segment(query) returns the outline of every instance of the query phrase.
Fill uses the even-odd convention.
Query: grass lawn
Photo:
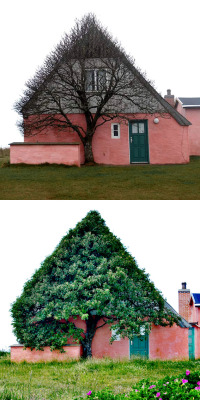
[[[42,165],[38,166],[22,165],[14,165],[10,166],[5,164],[9,160],[9,156],[0,155],[0,199],[5,199],[17,200],[23,199],[44,200],[48,199],[89,200],[104,200],[115,199],[113,200],[140,199],[200,199],[200,157],[191,157],[191,163],[183,165],[164,165],[166,166],[155,165],[105,166],[99,165],[95,166],[69,167],[61,165]]]
[[[149,378],[152,382],[167,376],[175,376],[181,373],[185,374],[186,368],[192,372],[196,371],[200,371],[200,361],[181,361],[177,362],[167,361],[148,361],[136,359],[132,361],[115,361],[107,359],[100,360],[96,359],[76,362],[69,362],[57,363],[59,362],[30,364],[26,363],[11,363],[9,357],[2,357],[0,360],[0,398],[4,399],[1,395],[2,391],[11,390],[20,400],[23,393],[23,399],[36,400],[57,399],[62,400],[66,399],[71,400],[76,397],[83,396],[90,390],[101,390],[107,387],[114,391],[114,393],[121,393],[129,391],[133,384],[143,379]],[[14,395],[11,399],[15,400]]]

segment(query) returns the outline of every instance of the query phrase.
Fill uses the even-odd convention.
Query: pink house
[[[135,336],[132,341],[127,338],[123,338],[115,334],[114,325],[111,330],[108,325],[103,326],[102,328],[96,331],[92,344],[92,352],[93,356],[98,358],[107,357],[121,359],[129,359],[135,356],[139,356],[153,360],[157,359],[168,360],[183,360],[200,358],[200,328],[199,324],[200,310],[200,294],[190,294],[190,290],[186,289],[186,284],[183,282],[182,287],[179,291],[179,316],[180,318],[179,325],[174,324],[172,327],[165,327],[152,325],[151,330],[149,335],[145,334],[141,328],[141,336]],[[59,351],[50,351],[49,347],[45,347],[43,351],[37,351],[28,349],[24,350],[22,345],[15,345],[11,346],[11,360],[16,362],[23,361],[33,362],[42,361],[60,360],[79,359],[82,354],[82,347],[70,341],[64,348],[65,353],[59,353]],[[85,322],[78,317],[74,322],[76,326],[85,329]],[[165,301],[165,307],[171,311],[178,315],[176,311]],[[110,339],[113,334],[116,339],[110,345]],[[99,320],[99,326],[103,322]]]
[[[50,68],[48,63],[42,71],[39,80],[36,76],[31,89],[29,84],[29,94],[20,105],[18,109],[24,119],[24,143],[10,143],[10,163],[22,163],[35,164],[46,163],[59,163],[79,166],[85,162],[84,144],[89,125],[94,128],[94,122],[98,118],[93,138],[91,142],[94,162],[99,164],[124,165],[143,163],[156,164],[181,164],[188,163],[190,154],[188,138],[188,129],[190,125],[190,115],[184,115],[167,102],[146,79],[125,54],[94,21],[89,19],[89,24],[78,45],[74,44],[68,50],[67,43],[59,47],[56,54],[56,63]],[[57,87],[61,87],[60,77],[62,73],[65,79],[63,86],[67,90],[58,95]],[[115,58],[120,60],[120,66],[113,68]],[[125,77],[119,87],[120,74]],[[84,55],[79,52],[86,48]],[[114,95],[110,97],[110,93],[115,90]],[[84,46],[80,49],[82,41]],[[84,24],[88,23],[87,17]],[[99,42],[101,46],[95,44]]]

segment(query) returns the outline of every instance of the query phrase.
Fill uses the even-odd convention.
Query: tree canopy
[[[172,324],[177,321],[177,317],[164,308],[164,301],[161,295],[144,271],[139,268],[135,260],[128,252],[119,239],[110,231],[97,211],[90,211],[85,218],[72,229],[63,238],[51,256],[47,257],[29,281],[25,285],[22,293],[13,304],[11,309],[13,320],[14,332],[19,342],[28,347],[39,349],[49,345],[53,349],[60,349],[67,343],[67,339],[71,337],[80,342],[83,346],[85,356],[91,356],[91,344],[99,321],[102,321],[101,327],[105,324],[115,324],[115,329],[124,337],[132,338],[134,334],[139,334],[141,325],[145,325],[148,331],[151,323],[162,325]],[[79,315],[86,323],[86,331],[76,327],[76,319]]]

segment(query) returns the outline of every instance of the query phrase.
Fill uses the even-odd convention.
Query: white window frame
[[[112,123],[111,126],[111,138],[114,139],[120,139],[120,124],[118,123]],[[114,136],[114,126],[118,125],[116,126],[118,126],[118,136]]]
[[[121,340],[121,336],[118,332],[117,334],[117,329],[113,328],[112,327],[111,334],[111,335],[115,342],[116,341],[120,341]]]
[[[86,74],[87,72],[88,71],[92,71],[94,74],[94,88],[93,88],[89,90],[87,90],[87,87],[85,88],[86,92],[98,92],[100,90],[101,92],[101,89],[99,89],[98,84],[98,72],[101,71],[105,71],[106,85],[107,86],[108,79],[107,74],[107,70],[104,68],[90,68],[86,69]]]

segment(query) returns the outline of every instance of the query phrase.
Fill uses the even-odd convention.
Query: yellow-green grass
[[[93,199],[101,200],[112,199],[116,200],[137,199],[200,199],[200,157],[191,157],[190,164],[178,165],[141,165],[119,166],[106,166],[98,165],[94,166],[70,167],[59,165],[8,165],[9,156],[0,157],[0,199],[55,199],[84,200]]]
[[[178,376],[181,372],[185,376],[186,369],[193,371],[200,371],[200,361],[148,361],[137,359],[130,361],[124,361],[105,359],[93,359],[77,362],[60,362],[28,364],[29,363],[11,363],[8,357],[4,357],[0,359],[0,400],[2,392],[11,391],[20,398],[23,394],[23,399],[48,399],[52,400],[57,399],[62,400],[66,399],[71,400],[76,397],[85,396],[89,390],[95,391],[109,388],[115,393],[128,393],[133,385],[143,379],[149,379],[153,382],[166,376]]]

